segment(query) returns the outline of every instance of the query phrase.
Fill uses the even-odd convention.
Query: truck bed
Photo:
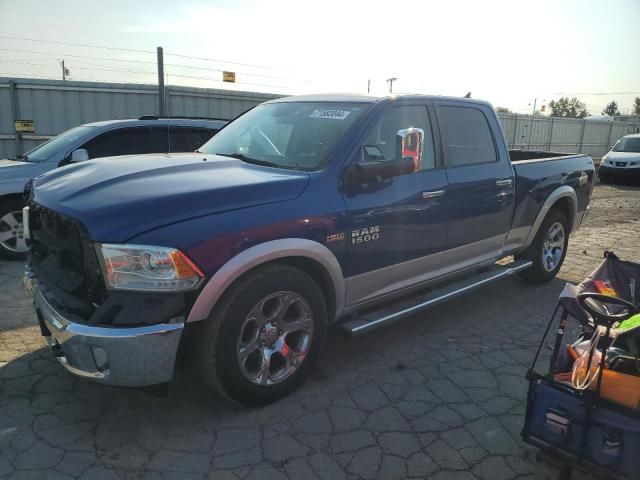
[[[555,191],[560,188],[571,188],[576,194],[575,216],[571,219],[573,228],[578,226],[588,205],[594,174],[594,167],[591,157],[585,154],[574,154],[547,152],[513,150],[509,152],[516,177],[516,194],[514,214],[512,219],[511,232],[511,238],[516,239],[520,237],[517,232],[527,235],[531,228],[535,227],[535,221],[543,206],[544,201]]]

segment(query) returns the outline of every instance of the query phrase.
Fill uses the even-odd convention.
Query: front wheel
[[[26,237],[24,232],[22,207],[23,203],[20,199],[0,200],[0,255],[9,259],[23,259],[31,247]]]
[[[231,287],[204,325],[198,341],[198,366],[202,377],[208,385],[236,402],[251,405],[260,405],[270,403],[291,393],[302,381],[317,358],[325,338],[327,322],[327,309],[322,291],[313,279],[298,269],[282,265],[270,265],[248,274]]]
[[[517,258],[531,260],[533,266],[521,273],[526,280],[533,282],[540,283],[549,281],[554,278],[560,269],[563,263],[567,252],[569,232],[567,216],[559,210],[551,210],[542,223],[531,245]]]

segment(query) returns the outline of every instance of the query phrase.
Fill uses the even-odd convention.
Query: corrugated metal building
[[[17,100],[17,119],[34,121],[35,133],[22,135],[22,153],[50,138],[78,125],[95,121],[115,119],[137,118],[143,115],[158,115],[158,86],[147,85],[28,79],[0,77],[0,158],[16,156],[16,148],[11,81],[14,81],[15,90],[13,95]],[[264,93],[171,86],[165,90],[166,112],[168,116],[195,116],[226,119],[231,119],[256,105],[279,96]]]
[[[94,121],[113,119],[135,118],[158,113],[158,91],[155,85],[86,82],[11,78],[0,77],[0,158],[15,156],[18,150],[27,151],[42,142],[72,127]],[[598,158],[605,154],[610,146],[624,135],[640,132],[640,120],[627,122],[598,121],[509,114],[499,114],[507,141],[510,148],[567,152],[583,152]],[[171,86],[166,89],[166,111],[168,116],[194,116],[230,119],[260,103],[279,96],[263,93]],[[22,135],[20,149],[15,137],[14,119],[34,121],[35,133]],[[13,114],[13,107],[17,108],[17,114]],[[12,105],[12,97],[17,100]]]

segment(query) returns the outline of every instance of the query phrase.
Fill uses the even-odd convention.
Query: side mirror
[[[424,140],[424,129],[411,127],[409,128],[398,131],[396,137],[396,158],[412,157],[414,166],[414,171],[420,170],[421,165]]]
[[[86,161],[90,159],[87,149],[81,148],[77,149],[72,152],[70,162],[73,163]]]

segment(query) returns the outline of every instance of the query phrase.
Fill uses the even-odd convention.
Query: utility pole
[[[368,79],[367,93],[370,93],[370,83],[371,83],[370,79]]]
[[[398,78],[396,77],[392,77],[388,79],[387,78],[386,82],[389,83],[389,92],[392,93],[393,93],[393,85],[394,81],[398,80]]]
[[[61,64],[62,72],[62,80],[66,82],[66,78],[68,74],[69,76],[69,70],[65,67],[65,63],[64,59],[59,63]]]
[[[163,47],[157,47],[157,59],[158,81],[159,110],[159,116],[165,116],[165,93],[164,76],[163,53]]]

